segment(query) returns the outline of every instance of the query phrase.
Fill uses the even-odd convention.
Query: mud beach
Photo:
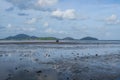
[[[80,44],[69,44],[71,45],[65,44],[18,44],[20,45],[14,44],[8,44],[10,45],[5,44],[4,45],[0,45],[0,80],[120,80],[120,44],[90,44],[86,45]]]

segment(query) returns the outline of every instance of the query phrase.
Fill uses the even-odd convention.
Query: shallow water
[[[101,80],[102,77],[102,80],[114,80],[120,77],[120,72],[118,71],[120,68],[120,62],[119,58],[120,50],[120,44],[88,44],[90,45],[74,44],[18,44],[20,45],[14,44],[11,44],[7,45],[0,45],[0,80],[46,80],[97,80]]]

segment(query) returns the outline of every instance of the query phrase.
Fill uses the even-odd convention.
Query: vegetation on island
[[[0,40],[99,40],[97,38],[89,37],[85,37],[81,39],[75,39],[71,37],[66,37],[62,39],[61,39],[54,37],[41,37],[31,36],[24,34],[17,34],[19,35],[11,36],[8,37]]]

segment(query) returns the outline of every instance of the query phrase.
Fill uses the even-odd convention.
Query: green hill
[[[53,37],[40,37],[39,40],[57,40],[57,38]]]
[[[99,40],[97,38],[89,37],[85,37],[80,40]]]
[[[70,37],[67,37],[63,38],[63,40],[74,40],[74,38]]]
[[[17,34],[19,35],[11,36],[10,36],[2,40],[57,40],[57,38],[53,37],[41,37],[31,36],[24,34]]]

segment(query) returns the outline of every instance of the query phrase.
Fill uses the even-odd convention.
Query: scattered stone
[[[90,57],[86,56],[86,60],[87,59]]]
[[[50,57],[50,55],[47,56]]]
[[[46,54],[46,57],[50,57],[50,54]]]
[[[79,55],[79,53],[76,54]]]
[[[8,56],[8,54],[5,54],[5,56]]]
[[[16,70],[18,70],[17,66],[15,69]]]
[[[20,60],[23,60],[21,57]]]
[[[28,70],[24,70],[26,72],[30,72]]]
[[[40,71],[35,72],[39,74],[42,73],[41,69]]]
[[[9,77],[13,75],[12,74],[8,74]]]
[[[1,57],[4,55],[0,54],[0,58]]]
[[[39,59],[35,59],[35,61],[39,61]]]
[[[47,75],[44,75],[44,77],[47,77]]]
[[[69,77],[67,77],[67,80],[69,80]]]
[[[98,56],[98,54],[95,55]]]
[[[74,58],[74,60],[77,60],[77,58]]]
[[[12,78],[10,77],[9,77],[5,80],[10,80]]]

